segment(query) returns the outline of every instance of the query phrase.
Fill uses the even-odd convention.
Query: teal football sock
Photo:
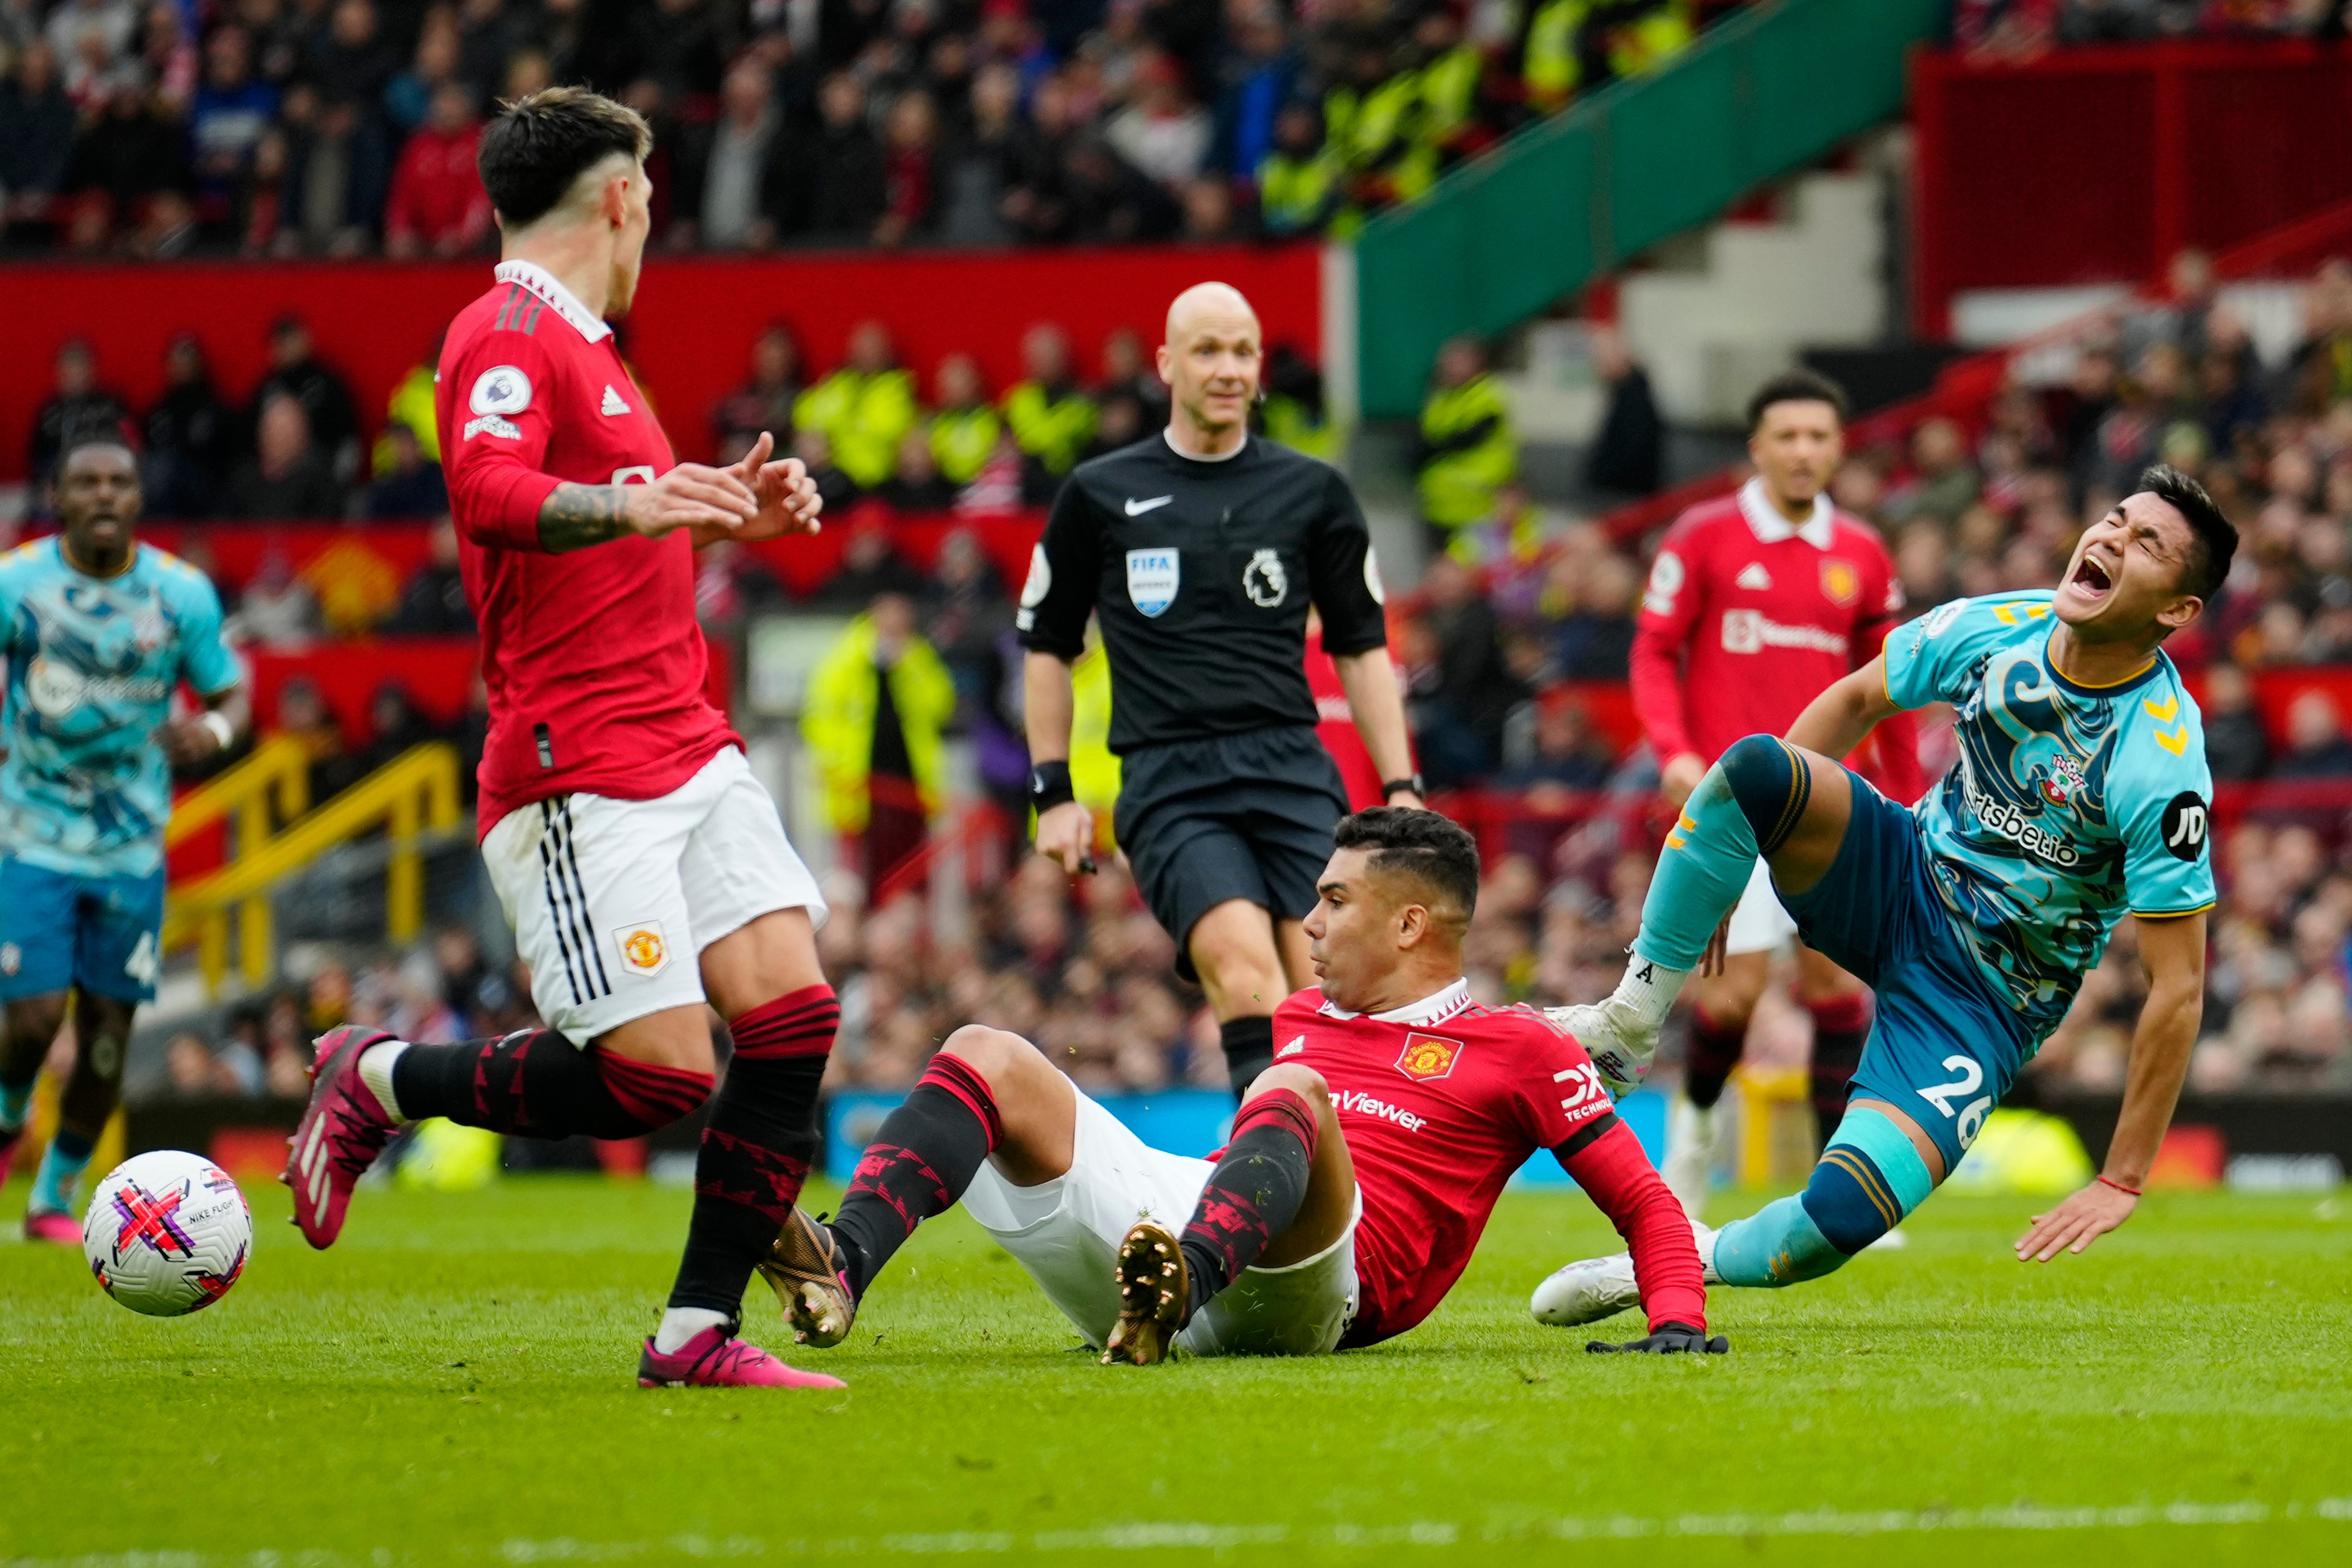
[[[12,1133],[22,1127],[27,1114],[37,1079],[29,1077],[20,1086],[0,1082],[0,1134]]]
[[[93,1155],[93,1142],[68,1128],[60,1128],[52,1139],[40,1164],[28,1201],[28,1212],[73,1212],[75,1186]]]
[[[1754,1215],[1727,1224],[1717,1233],[1713,1260],[1715,1273],[1723,1284],[1749,1287],[1780,1287],[1825,1276],[1848,1260],[1821,1232],[1796,1195],[1774,1200]]]
[[[1759,853],[1757,839],[1721,762],[1712,766],[1686,802],[1674,829],[1668,833],[1643,904],[1641,926],[1633,946],[1636,955],[1671,971],[1695,970],[1715,932],[1750,883]]]

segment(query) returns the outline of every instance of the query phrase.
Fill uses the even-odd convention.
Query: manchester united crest
[[[666,967],[669,957],[662,924],[655,920],[623,927],[614,933],[623,967],[632,974],[646,977],[656,975]]]
[[[1823,559],[1821,568],[1821,583],[1824,594],[1836,604],[1843,606],[1850,605],[1855,601],[1860,592],[1860,577],[1857,570],[1850,561],[1832,558]]]
[[[1410,1033],[1395,1066],[1408,1077],[1422,1082],[1444,1079],[1452,1071],[1464,1048],[1461,1041],[1428,1034]]]

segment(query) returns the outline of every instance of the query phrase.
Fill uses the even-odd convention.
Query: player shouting
[[[677,1120],[709,1096],[716,1069],[705,999],[727,1020],[735,1051],[700,1142],[688,1245],[668,1305],[639,1363],[643,1385],[828,1385],[734,1337],[743,1288],[791,1209],[816,1145],[815,1099],[839,1010],[818,965],[813,936],[826,909],[723,716],[705,700],[706,650],[695,619],[693,546],[719,538],[758,538],[814,526],[815,494],[797,462],[767,462],[768,438],[730,469],[677,463],[604,323],[631,305],[648,226],[647,126],[635,112],[587,90],[562,87],[510,103],[483,132],[478,165],[503,233],[496,285],[452,322],[440,361],[436,400],[466,583],[479,621],[491,720],[479,772],[482,855],[526,962],[544,1030],[452,1044],[412,1044],[359,1027],[333,1030],[318,1043],[314,1090],[287,1168],[299,1225],[315,1248],[334,1242],[354,1184],[401,1121],[434,1116],[521,1136],[631,1138]]]
[[[1745,734],[1783,734],[1814,695],[1876,654],[1904,599],[1890,557],[1874,528],[1833,507],[1824,490],[1843,455],[1843,393],[1833,382],[1801,370],[1769,380],[1748,402],[1749,453],[1757,473],[1733,497],[1691,508],[1661,544],[1643,601],[1630,675],[1638,712],[1662,768],[1661,792],[1678,811],[1715,758]],[[1693,1028],[1682,1092],[1672,1104],[1664,1178],[1694,1218],[1701,1216],[1715,1140],[1714,1112],[1768,978],[1770,954],[1796,933],[1760,860],[1731,915],[1723,972],[1695,982]],[[1799,946],[1798,990],[1814,1022],[1811,1095],[1822,1137],[1838,1124],[1869,1026],[1869,999],[1860,984],[1818,951]],[[1907,804],[1922,789],[1908,716],[1880,732],[1875,781]]]
[[[2059,589],[1952,602],[1896,632],[1883,654],[1810,704],[1784,741],[1759,735],[1738,740],[1705,776],[1660,859],[1626,977],[1604,1004],[1566,1010],[1570,1026],[1638,1063],[1760,852],[1805,937],[1876,988],[1879,1013],[1847,1113],[1802,1193],[1700,1238],[1713,1282],[1772,1287],[1825,1275],[1899,1222],[1955,1167],[2022,1065],[2060,1021],[2125,910],[2136,914],[2151,987],[2135,1034],[2123,1105],[2101,1176],[2035,1220],[2015,1248],[2021,1260],[2080,1250],[2128,1218],[2169,1119],[2201,1018],[2207,914],[2215,898],[2208,849],[2210,785],[2198,709],[2160,643],[2196,616],[2228,570],[2237,535],[2200,485],[2161,465],[2082,538]],[[1956,705],[1960,760],[1915,811],[1905,811],[1834,762],[1891,714],[1938,700]],[[1574,1263],[1545,1283],[1556,1322],[1590,1322],[1635,1301],[1632,1271],[1622,1257]]]
[[[59,1125],[39,1164],[24,1225],[27,1239],[77,1245],[82,1237],[72,1192],[117,1102],[134,1009],[154,994],[165,894],[163,834],[171,807],[170,764],[199,762],[230,747],[247,724],[241,670],[221,638],[221,603],[204,574],[134,536],[142,500],[135,458],[117,430],[69,437],[54,480],[62,533],[20,547],[0,561],[0,642],[8,663],[5,764],[0,764],[0,813],[5,813],[7,859],[0,863],[0,998],[6,1000],[5,1040],[0,1044],[0,1181],[5,1180],[39,1068],[72,1002],[79,1049],[61,1098]],[[168,719],[172,696],[183,679],[203,698],[206,711],[190,719]]]
[[[1024,1039],[975,1025],[955,1031],[863,1157],[839,1217],[827,1228],[795,1213],[767,1270],[802,1340],[832,1345],[847,1334],[860,1296],[919,1222],[961,1200],[1107,1360],[1157,1361],[1175,1343],[1197,1354],[1309,1354],[1369,1344],[1409,1330],[1428,1315],[1462,1272],[1506,1181],[1537,1148],[1549,1148],[1629,1241],[1653,1333],[1623,1350],[1722,1351],[1705,1333],[1705,1298],[1686,1222],[1575,1040],[1532,1009],[1480,1008],[1469,999],[1459,951],[1478,890],[1478,853],[1467,831],[1414,808],[1381,807],[1342,819],[1306,928],[1321,988],[1297,991],[1276,1009],[1277,1060],[1246,1090],[1227,1145],[1213,1163],[1154,1150],[1089,1099]]]

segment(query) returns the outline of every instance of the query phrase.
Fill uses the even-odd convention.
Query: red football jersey
[[[1658,550],[1643,600],[1631,665],[1636,708],[1660,761],[1686,751],[1713,760],[1736,740],[1755,732],[1783,736],[1810,702],[1829,685],[1875,656],[1904,601],[1901,582],[1877,531],[1818,497],[1810,521],[1793,526],[1766,500],[1760,481],[1752,479],[1735,496],[1691,508],[1677,520]],[[1869,773],[1890,792],[1908,800],[1918,793],[1916,758],[1904,769],[1908,746],[1889,744]]]
[[[1462,1273],[1507,1181],[1538,1148],[1549,1148],[1628,1239],[1652,1328],[1672,1320],[1704,1327],[1705,1298],[1700,1266],[1686,1218],[1611,1103],[1584,1049],[1541,1013],[1523,1007],[1495,1009],[1473,1004],[1464,981],[1412,1007],[1379,1016],[1347,1013],[1311,988],[1286,998],[1276,1013],[1276,1061],[1303,1063],[1323,1075],[1351,1156],[1363,1206],[1355,1242],[1360,1301],[1347,1343],[1362,1345],[1405,1332],[1426,1318]]]
[[[559,483],[648,483],[675,465],[670,444],[621,360],[610,329],[549,273],[529,262],[507,261],[496,268],[497,286],[457,316],[446,334],[436,376],[436,417],[466,585],[478,622],[490,719],[479,775],[478,831],[485,835],[504,813],[540,799],[577,791],[639,800],[669,793],[737,737],[704,695],[708,652],[696,619],[692,541],[682,529],[657,540],[631,537],[556,555],[539,545],[538,511]]]

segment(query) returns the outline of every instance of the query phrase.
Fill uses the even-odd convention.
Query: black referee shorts
[[[1198,979],[1187,950],[1190,931],[1202,915],[1219,904],[1239,897],[1266,909],[1277,920],[1304,918],[1318,901],[1317,881],[1332,854],[1332,830],[1349,808],[1339,770],[1311,726],[1264,729],[1135,748],[1124,754],[1114,831],[1152,914],[1177,942],[1177,972],[1189,981]]]

